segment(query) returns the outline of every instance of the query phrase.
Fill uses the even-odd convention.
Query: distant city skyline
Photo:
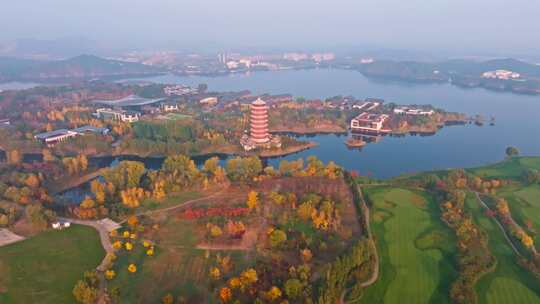
[[[432,51],[441,51],[501,53],[531,53],[540,50],[540,40],[535,39],[540,25],[537,14],[540,9],[540,2],[535,1],[517,0],[510,3],[503,0],[454,1],[342,0],[332,1],[282,0],[266,1],[234,0],[229,1],[191,0],[155,0],[151,2],[140,0],[103,0],[83,1],[61,0],[35,0],[4,3],[0,15],[0,26],[5,30],[0,33],[0,45],[19,39],[53,40],[66,37],[82,37],[96,42],[99,47],[122,50],[133,49],[149,50],[156,49],[191,49],[276,48],[284,49],[319,48],[333,49],[364,46],[386,48]]]

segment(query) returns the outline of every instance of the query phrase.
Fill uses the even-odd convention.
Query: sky
[[[337,48],[341,46],[365,46],[425,50],[457,50],[536,51],[540,50],[540,17],[540,1],[531,0],[297,0],[5,0],[0,11],[0,43],[23,38],[40,39],[55,39],[67,37],[84,37],[111,47],[148,49],[213,47],[220,48],[262,47],[291,48],[317,47],[326,48]]]

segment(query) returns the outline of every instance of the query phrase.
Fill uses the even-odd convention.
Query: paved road
[[[0,229],[0,247],[24,240],[25,238],[14,233],[9,230],[4,228],[5,229]]]

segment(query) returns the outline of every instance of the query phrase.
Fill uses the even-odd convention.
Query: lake
[[[3,82],[5,83],[0,83],[0,91],[5,90],[21,90],[28,89],[40,86],[45,84],[34,83],[32,82]]]
[[[461,112],[470,115],[482,114],[488,123],[492,115],[496,120],[495,127],[487,124],[482,127],[471,125],[446,127],[433,136],[384,137],[376,143],[369,144],[360,150],[349,150],[344,144],[345,138],[334,135],[301,136],[300,139],[316,141],[320,146],[283,158],[292,159],[314,155],[325,161],[333,160],[345,168],[378,177],[385,178],[407,173],[429,170],[477,166],[503,160],[507,146],[516,146],[523,155],[540,155],[540,96],[519,95],[510,93],[488,91],[480,88],[464,89],[447,84],[416,84],[368,79],[358,72],[354,71],[330,69],[260,72],[213,77],[203,77],[199,76],[181,77],[170,75],[140,79],[160,83],[194,85],[206,83],[211,91],[235,91],[248,89],[257,94],[269,93],[274,94],[289,93],[297,97],[302,96],[308,98],[325,98],[337,95],[352,95],[358,98],[375,97],[399,104],[431,104],[449,111]],[[282,158],[268,160],[270,164],[277,165]]]

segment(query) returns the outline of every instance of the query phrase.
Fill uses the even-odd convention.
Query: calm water
[[[344,144],[344,138],[333,135],[323,135],[299,138],[318,142],[319,146],[313,149],[285,157],[285,159],[295,159],[301,156],[315,155],[326,161],[332,160],[349,169],[357,170],[362,173],[384,178],[418,171],[459,167],[468,167],[491,163],[503,159],[505,148],[510,145],[518,147],[524,155],[540,155],[540,96],[530,96],[488,91],[483,89],[463,89],[447,84],[411,84],[382,81],[373,81],[354,71],[322,69],[318,70],[265,72],[217,77],[178,77],[170,75],[144,79],[155,82],[194,85],[207,82],[209,90],[224,91],[248,89],[257,94],[268,93],[276,94],[285,93],[312,98],[324,98],[337,95],[352,95],[359,98],[376,97],[400,104],[431,104],[450,111],[462,112],[470,115],[481,114],[488,120],[493,115],[496,119],[496,125],[479,127],[473,125],[446,127],[434,136],[383,137],[379,142],[367,145],[361,151],[348,149]],[[274,159],[269,162],[275,166],[281,159]]]
[[[42,85],[42,84],[30,82],[7,82],[3,83],[0,83],[0,90],[21,90],[33,88]]]

